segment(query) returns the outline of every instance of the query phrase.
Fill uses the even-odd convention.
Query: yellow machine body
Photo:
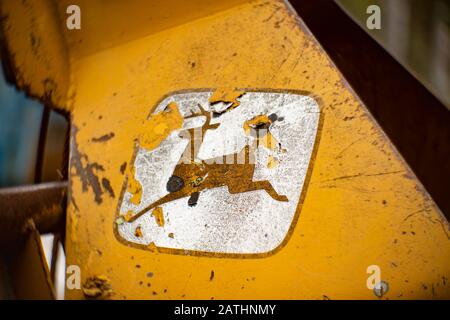
[[[389,290],[382,299],[450,298],[450,231],[448,223],[434,202],[374,119],[307,28],[285,1],[213,1],[205,0],[183,1],[90,1],[10,0],[1,2],[1,10],[6,27],[3,35],[11,57],[17,86],[54,107],[70,114],[72,127],[66,237],[67,265],[80,265],[82,282],[96,275],[108,279],[114,299],[378,299],[367,286],[368,266],[379,265],[382,280],[389,284]],[[116,238],[114,228],[122,187],[128,178],[136,141],[145,134],[157,145],[177,125],[174,119],[164,117],[149,120],[148,116],[162,98],[173,92],[200,88],[248,88],[306,92],[319,102],[321,115],[321,124],[301,204],[289,239],[273,254],[255,258],[172,254],[125,245]],[[77,4],[81,10],[81,30],[68,30],[66,7]],[[84,299],[83,290],[66,290],[66,299]]]

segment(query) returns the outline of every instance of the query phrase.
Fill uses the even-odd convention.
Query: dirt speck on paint
[[[110,132],[110,133],[103,135],[99,137],[95,137],[90,140],[93,142],[98,143],[102,143],[107,141],[111,139],[115,136],[114,132]]]
[[[124,174],[127,166],[127,162],[125,162],[120,166],[119,170],[120,169],[121,174]]]

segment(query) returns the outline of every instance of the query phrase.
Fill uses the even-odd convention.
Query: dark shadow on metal
[[[357,24],[332,0],[289,0],[291,4],[355,91],[397,148],[444,214],[450,220],[450,111],[434,96]]]

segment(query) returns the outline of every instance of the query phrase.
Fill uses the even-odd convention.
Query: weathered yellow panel
[[[124,1],[110,0],[80,0],[76,1],[66,0],[56,1],[63,18],[66,9],[69,5],[78,4],[82,13],[82,28],[76,32],[63,28],[71,54],[77,59],[139,38],[166,29],[200,18],[233,6],[239,3],[245,2],[245,0],[229,0],[225,1],[201,0],[180,1],[176,0],[153,1],[133,0]]]
[[[154,27],[146,36],[134,30],[127,42],[118,35],[115,23],[109,23],[110,37],[107,46],[94,46],[99,34],[90,27],[73,36],[64,31],[71,44],[76,38],[89,44],[84,48],[71,47],[71,81],[75,94],[72,107],[71,182],[66,243],[67,263],[81,266],[83,281],[93,276],[100,275],[109,279],[113,292],[112,298],[165,299],[177,298],[198,299],[228,299],[263,298],[270,299],[377,298],[366,286],[368,265],[380,265],[382,279],[389,283],[389,290],[383,298],[450,298],[450,232],[448,223],[422,186],[324,52],[303,24],[283,1],[253,1],[185,22],[175,15],[174,22],[161,22],[162,27]],[[297,222],[290,238],[282,248],[272,255],[256,259],[222,258],[152,252],[124,245],[114,236],[114,221],[125,176],[133,154],[135,139],[153,130],[147,118],[160,99],[170,93],[179,90],[223,87],[307,91],[321,103],[322,126],[309,180]],[[82,290],[66,290],[66,296],[72,299],[83,298]],[[142,1],[137,8],[144,12],[153,10],[151,1]],[[133,20],[133,11],[122,10],[123,20]],[[82,11],[88,9],[92,2],[83,2]],[[96,4],[94,11],[100,10],[103,6]],[[64,8],[60,7],[60,16],[64,17]],[[124,29],[123,24],[118,23],[117,28]]]
[[[6,0],[0,2],[0,13],[2,17],[2,30],[0,38],[7,54],[3,55],[4,60],[9,57],[8,61],[3,62],[14,74],[17,87],[25,91],[31,96],[39,98],[50,106],[67,111],[70,109],[69,97],[71,93],[69,86],[70,78],[69,59],[57,12],[56,4],[49,0],[24,1]]]

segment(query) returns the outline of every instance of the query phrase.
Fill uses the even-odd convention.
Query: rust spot
[[[210,276],[209,280],[212,281],[213,280],[215,275],[214,270],[211,270]]]
[[[127,166],[127,162],[124,162],[120,167],[120,171],[122,175],[124,174]]]
[[[135,229],[134,235],[139,238],[142,238],[143,236],[143,235],[142,231],[141,226],[137,226]]]
[[[87,299],[106,299],[110,297],[113,293],[113,291],[109,279],[105,276],[99,275],[97,276],[89,277],[82,286],[82,290],[84,295]]]

